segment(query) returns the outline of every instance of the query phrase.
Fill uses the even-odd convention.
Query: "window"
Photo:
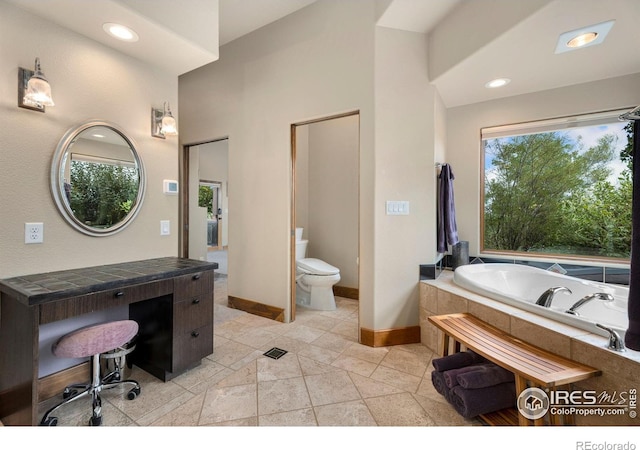
[[[630,123],[617,120],[623,110],[574,117],[482,129],[483,167],[483,204],[481,222],[482,253],[497,254],[513,253],[543,256],[553,255],[586,260],[603,259],[629,260],[631,241],[631,208],[632,192],[631,169],[632,131]]]

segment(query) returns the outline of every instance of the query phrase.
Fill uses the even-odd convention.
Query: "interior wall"
[[[4,2],[0,2],[0,59],[3,69],[0,73],[0,119],[4,125],[0,136],[0,166],[4,175],[0,179],[2,225],[0,229],[0,277],[5,278],[19,275],[166,256],[176,256],[178,251],[178,196],[163,195],[163,179],[178,179],[177,152],[177,138],[157,139],[150,136],[150,111],[152,106],[160,107],[165,100],[177,106],[177,79],[149,65],[142,63]],[[122,231],[110,237],[92,237],[81,234],[66,223],[58,212],[50,192],[49,173],[53,155],[59,141],[68,129],[90,119],[100,119],[115,123],[122,127],[135,143],[146,170],[147,189],[141,210],[133,223]],[[42,68],[52,87],[55,106],[46,108],[45,114],[17,107],[17,89],[18,67],[33,69],[35,57],[40,57]],[[44,226],[44,242],[40,244],[24,244],[24,222],[42,222]],[[160,220],[171,220],[171,236],[160,236]]]
[[[517,96],[465,106],[450,108],[447,112],[448,134],[447,132],[448,146],[447,154],[455,175],[454,188],[458,229],[460,240],[468,240],[470,254],[478,255],[480,251],[481,165],[481,149],[480,132],[481,128],[536,120],[547,119],[577,114],[636,107],[640,102],[640,73],[625,76],[530,94]]]
[[[313,123],[309,125],[308,184],[308,223],[305,235],[309,241],[307,257],[318,258],[340,269],[340,286],[358,289],[358,178],[359,150],[359,116],[353,115],[340,118]]]
[[[362,261],[361,272],[368,274],[360,294],[369,300],[361,303],[371,304],[373,297],[373,224],[372,219],[373,167],[373,74],[374,3],[325,1],[315,3],[222,47],[217,61],[179,77],[180,114],[183,119],[180,138],[183,143],[202,142],[224,136],[229,136],[229,201],[234,206],[230,210],[228,291],[230,295],[285,309],[285,321],[290,317],[291,231],[291,124],[350,111],[360,111],[362,135],[361,192],[365,192],[360,204]],[[251,283],[246,282],[246,276],[251,276]]]
[[[376,32],[375,84],[375,142],[376,148],[375,169],[375,221],[376,225],[375,272],[375,329],[386,329],[418,325],[419,282],[419,264],[434,264],[438,257],[436,246],[436,148],[440,157],[443,153],[443,107],[435,88],[429,84],[427,68],[427,38],[422,34],[377,27]],[[409,201],[410,215],[386,215],[386,201]]]

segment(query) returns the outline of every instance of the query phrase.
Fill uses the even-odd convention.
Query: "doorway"
[[[359,294],[359,173],[360,135],[359,112],[356,111],[291,125],[292,164],[291,245],[291,320],[295,320],[296,308],[296,229],[302,228],[302,238],[308,241],[306,257],[316,258],[340,269],[341,280],[333,288],[335,296],[358,300]]]
[[[228,215],[228,166],[229,138],[224,138],[185,146],[181,160],[181,182],[182,186],[181,205],[181,256],[189,258],[217,262],[219,267],[216,271],[216,275],[227,275],[228,269],[227,261],[229,224]]]
[[[222,219],[222,183],[214,181],[200,180],[198,196],[198,206],[207,209],[207,252],[222,250],[222,230],[223,226]]]

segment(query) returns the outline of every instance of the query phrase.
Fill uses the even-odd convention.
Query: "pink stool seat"
[[[127,398],[133,401],[141,392],[141,388],[138,382],[134,380],[123,380],[119,365],[105,376],[101,376],[100,363],[100,355],[107,352],[121,348],[135,337],[139,328],[137,322],[130,320],[121,320],[84,327],[69,333],[60,338],[52,347],[52,353],[56,356],[62,358],[82,358],[91,357],[91,381],[87,383],[77,383],[69,385],[64,389],[62,402],[54,406],[45,413],[41,420],[40,424],[46,426],[56,426],[59,419],[52,414],[63,406],[78,399],[90,396],[92,401],[92,415],[88,424],[95,426],[102,425],[102,403],[100,395],[101,391],[123,385],[129,385],[133,387],[127,394]]]
[[[129,320],[122,320],[101,324],[88,326],[74,331],[60,338],[52,347],[52,351],[55,356],[63,358],[80,358],[92,356],[113,350],[122,346],[131,340],[138,333],[138,325],[135,321]]]

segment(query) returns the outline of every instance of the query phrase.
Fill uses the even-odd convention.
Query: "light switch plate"
[[[163,235],[170,235],[170,221],[168,220],[161,220],[160,223],[160,234]]]
[[[409,201],[386,201],[386,215],[409,215]]]

